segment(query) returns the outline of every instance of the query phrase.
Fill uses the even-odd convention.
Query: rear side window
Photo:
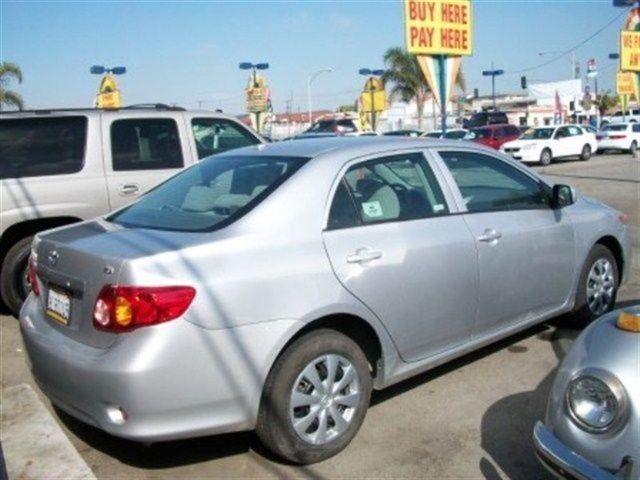
[[[333,200],[328,223],[328,228],[344,228],[361,224],[371,224],[392,221],[401,221],[432,217],[449,213],[444,196],[432,171],[425,163],[420,153],[389,156],[354,165],[346,172],[343,182],[348,189],[350,196],[344,195],[348,193],[339,186]],[[357,216],[349,221],[346,213],[349,209],[348,198],[355,205]]]
[[[27,118],[0,120],[0,179],[68,174],[79,172],[83,167],[87,133],[87,118],[83,116],[66,116],[51,118]]]
[[[113,166],[113,171],[155,170],[166,169],[178,169],[184,166],[177,125],[173,119],[127,119],[114,121],[111,125],[111,142]]]
[[[467,207],[468,211],[473,213],[510,210],[523,210],[547,208],[549,204],[548,196],[543,190],[541,185],[523,172],[494,157],[474,152],[458,152],[447,151],[439,153],[450,171],[458,187]]]
[[[113,214],[109,220],[126,226],[164,230],[187,231],[211,231],[228,225],[256,206],[307,162],[307,158],[264,156],[238,156],[224,155],[219,157],[210,157],[179,173],[142,196],[139,200],[128,207]]]
[[[633,127],[633,132],[638,133],[640,133],[640,124],[634,124]]]
[[[360,218],[356,209],[355,204],[346,184],[345,184],[344,178],[339,184],[335,192],[329,215],[327,228],[331,230],[345,228],[349,228],[360,224]]]
[[[205,118],[194,118],[191,123],[199,159],[229,150],[247,146],[259,143],[258,139],[243,127],[231,121],[225,119]]]

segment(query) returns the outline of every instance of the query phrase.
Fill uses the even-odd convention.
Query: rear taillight
[[[625,139],[627,138],[626,135],[612,135],[608,137],[610,138],[608,139],[617,140]]]
[[[32,292],[38,297],[40,293],[38,284],[34,258],[32,253],[28,258],[27,280]]]
[[[144,287],[107,285],[101,290],[94,307],[93,321],[95,328],[113,332],[123,332],[146,326],[154,325],[176,319],[184,313],[192,302],[196,292],[194,288],[186,286]]]

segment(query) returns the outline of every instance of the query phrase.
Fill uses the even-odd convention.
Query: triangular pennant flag
[[[436,101],[441,107],[448,104],[453,94],[457,77],[461,66],[461,57],[445,57],[444,62],[440,62],[439,57],[418,55],[417,58],[418,62]],[[442,85],[441,79],[444,79],[444,85]],[[441,68],[445,69],[441,73]],[[444,100],[442,97],[444,92]]]

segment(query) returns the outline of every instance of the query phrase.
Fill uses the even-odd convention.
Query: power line
[[[505,74],[510,75],[515,75],[533,71],[551,64],[557,61],[586,44],[600,34],[615,22],[628,13],[628,10],[624,10],[613,18],[602,27],[588,37],[571,48],[568,49],[550,60],[537,65],[519,70],[506,71]]]

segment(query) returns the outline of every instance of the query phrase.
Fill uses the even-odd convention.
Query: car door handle
[[[365,248],[361,248],[355,251],[357,252],[347,256],[347,263],[366,263],[378,259],[382,258],[382,252]]]
[[[125,184],[120,186],[118,190],[120,195],[125,196],[137,195],[139,192],[139,185],[135,184]]]
[[[487,228],[482,235],[478,236],[478,241],[488,243],[497,242],[502,236],[502,234],[493,229]]]

